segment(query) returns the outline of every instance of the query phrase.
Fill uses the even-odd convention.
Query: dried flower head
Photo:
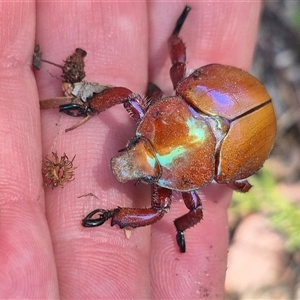
[[[42,174],[44,175],[45,181],[43,184],[44,187],[49,187],[54,188],[58,186],[63,187],[65,183],[67,183],[74,180],[74,171],[77,167],[73,167],[73,163],[75,156],[70,161],[68,157],[65,153],[59,158],[56,152],[52,152],[52,158],[50,159],[46,157],[46,159],[42,169]]]

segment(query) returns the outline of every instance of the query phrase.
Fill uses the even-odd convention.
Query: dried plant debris
[[[39,45],[36,45],[34,49],[34,51],[32,59],[32,65],[35,69],[40,70],[41,62],[42,53]]]
[[[74,167],[73,163],[75,156],[70,160],[65,153],[60,157],[57,154],[57,152],[52,152],[52,157],[50,158],[46,157],[42,170],[43,175],[45,180],[43,184],[44,187],[51,187],[52,189],[58,186],[63,187],[67,183],[74,180],[74,170],[78,167]]]
[[[42,52],[40,46],[36,45],[34,49],[32,64],[35,69],[40,70],[41,66],[41,61],[55,66],[61,68],[63,73],[61,76],[64,82],[71,83],[71,84],[82,81],[86,75],[84,69],[85,66],[84,61],[85,56],[86,58],[87,52],[80,48],[76,48],[74,53],[66,58],[64,65],[60,65],[47,60],[42,59]]]
[[[70,56],[64,61],[65,63],[62,69],[63,70],[63,74],[62,76],[65,82],[72,83],[81,82],[84,78],[86,74],[85,73],[84,69],[85,65],[84,63],[84,59],[87,54],[87,52],[80,48],[75,49],[75,53]]]
[[[87,193],[89,194],[85,194],[77,197],[77,198],[81,198],[91,196],[89,197],[94,197],[99,200],[100,200],[96,195],[92,193]]]

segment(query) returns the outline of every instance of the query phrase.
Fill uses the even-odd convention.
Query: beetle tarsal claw
[[[181,253],[185,253],[186,251],[185,237],[183,231],[177,231],[176,240],[179,247]]]
[[[109,218],[113,217],[114,214],[116,210],[112,210],[96,209],[87,215],[82,221],[82,225],[85,227],[93,227],[100,226],[106,222]],[[92,218],[97,214],[99,214],[99,217],[97,218]]]

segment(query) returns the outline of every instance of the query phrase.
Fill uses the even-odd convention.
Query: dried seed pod
[[[65,153],[59,158],[56,152],[52,152],[52,157],[50,160],[47,156],[42,169],[42,172],[45,180],[43,184],[44,187],[51,187],[52,189],[58,186],[63,187],[65,183],[67,183],[74,180],[74,171],[77,167],[73,167],[73,163],[75,156],[70,161],[68,157]]]
[[[70,83],[80,82],[84,79],[85,75],[84,66],[85,68],[84,60],[84,58],[87,54],[87,52],[80,48],[75,49],[75,53],[68,57],[67,58],[64,62],[65,63],[62,69],[63,70],[63,74],[62,76],[64,81]]]
[[[41,61],[53,65],[62,69],[63,73],[61,76],[64,82],[74,84],[72,83],[80,82],[84,79],[85,75],[84,66],[85,68],[84,59],[87,54],[86,51],[80,48],[76,48],[75,52],[72,55],[68,56],[64,62],[64,65],[60,65],[47,60],[42,59],[42,52],[39,45],[35,45],[32,61],[32,65],[35,69],[40,70]]]

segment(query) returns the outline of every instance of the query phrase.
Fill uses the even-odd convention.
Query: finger
[[[203,201],[204,217],[200,224],[186,231],[187,254],[180,254],[176,248],[175,229],[172,223],[174,219],[186,213],[183,203],[173,202],[171,210],[162,221],[152,226],[152,278],[153,296],[160,299],[183,298],[223,298],[223,294],[227,255],[228,231],[226,210],[231,197],[231,191],[225,187],[214,185],[201,190],[199,194]],[[210,63],[219,63],[231,65],[246,69],[250,66],[256,33],[260,4],[256,3],[221,2],[205,4],[204,2],[193,2],[191,5],[192,9],[184,25],[180,34],[187,48],[187,69],[194,69]],[[175,23],[185,4],[152,2],[148,4],[150,11],[149,17],[151,21],[150,30],[150,80],[154,82],[166,92],[171,92],[171,82],[169,76],[170,61],[167,55],[167,40],[173,30]]]
[[[43,128],[43,144],[45,154],[56,151],[60,154],[65,153],[70,157],[76,156],[73,164],[79,167],[75,170],[75,180],[68,184],[62,189],[47,190],[47,215],[52,234],[57,265],[61,296],[65,298],[140,298],[149,296],[149,273],[147,260],[149,253],[150,230],[146,228],[135,231],[130,239],[125,238],[124,231],[117,228],[111,228],[109,222],[98,228],[85,228],[80,225],[83,217],[96,208],[110,209],[119,206],[143,206],[148,198],[148,188],[134,188],[132,183],[120,185],[113,176],[109,166],[112,155],[122,148],[134,133],[134,124],[122,107],[115,107],[94,117],[90,121],[73,131],[67,133],[63,132],[79,120],[60,114],[56,111],[45,111],[42,118]],[[79,46],[87,51],[86,64],[87,80],[129,87],[133,91],[142,93],[147,85],[147,17],[144,2],[139,2],[134,4],[111,2],[85,2],[71,3],[50,3],[40,2],[37,7],[39,15],[37,26],[38,30],[37,39],[43,50],[44,58],[58,63],[73,52]],[[38,75],[41,97],[60,95],[60,83],[41,70]],[[78,196],[93,192],[99,199],[92,197],[77,198]],[[60,74],[53,67],[47,66],[51,73]]]
[[[0,298],[39,298],[44,299],[58,297],[58,290],[55,265],[50,235],[45,216],[41,174],[41,150],[40,117],[35,80],[31,70],[31,58],[34,45],[35,23],[35,2],[21,3],[5,2],[1,4],[0,17],[1,44],[0,49],[0,58],[1,70],[0,74],[1,98],[0,136],[1,146],[0,163],[1,173],[0,188],[1,192],[0,201],[1,206],[0,213],[1,226],[0,261],[1,266],[0,285]]]

